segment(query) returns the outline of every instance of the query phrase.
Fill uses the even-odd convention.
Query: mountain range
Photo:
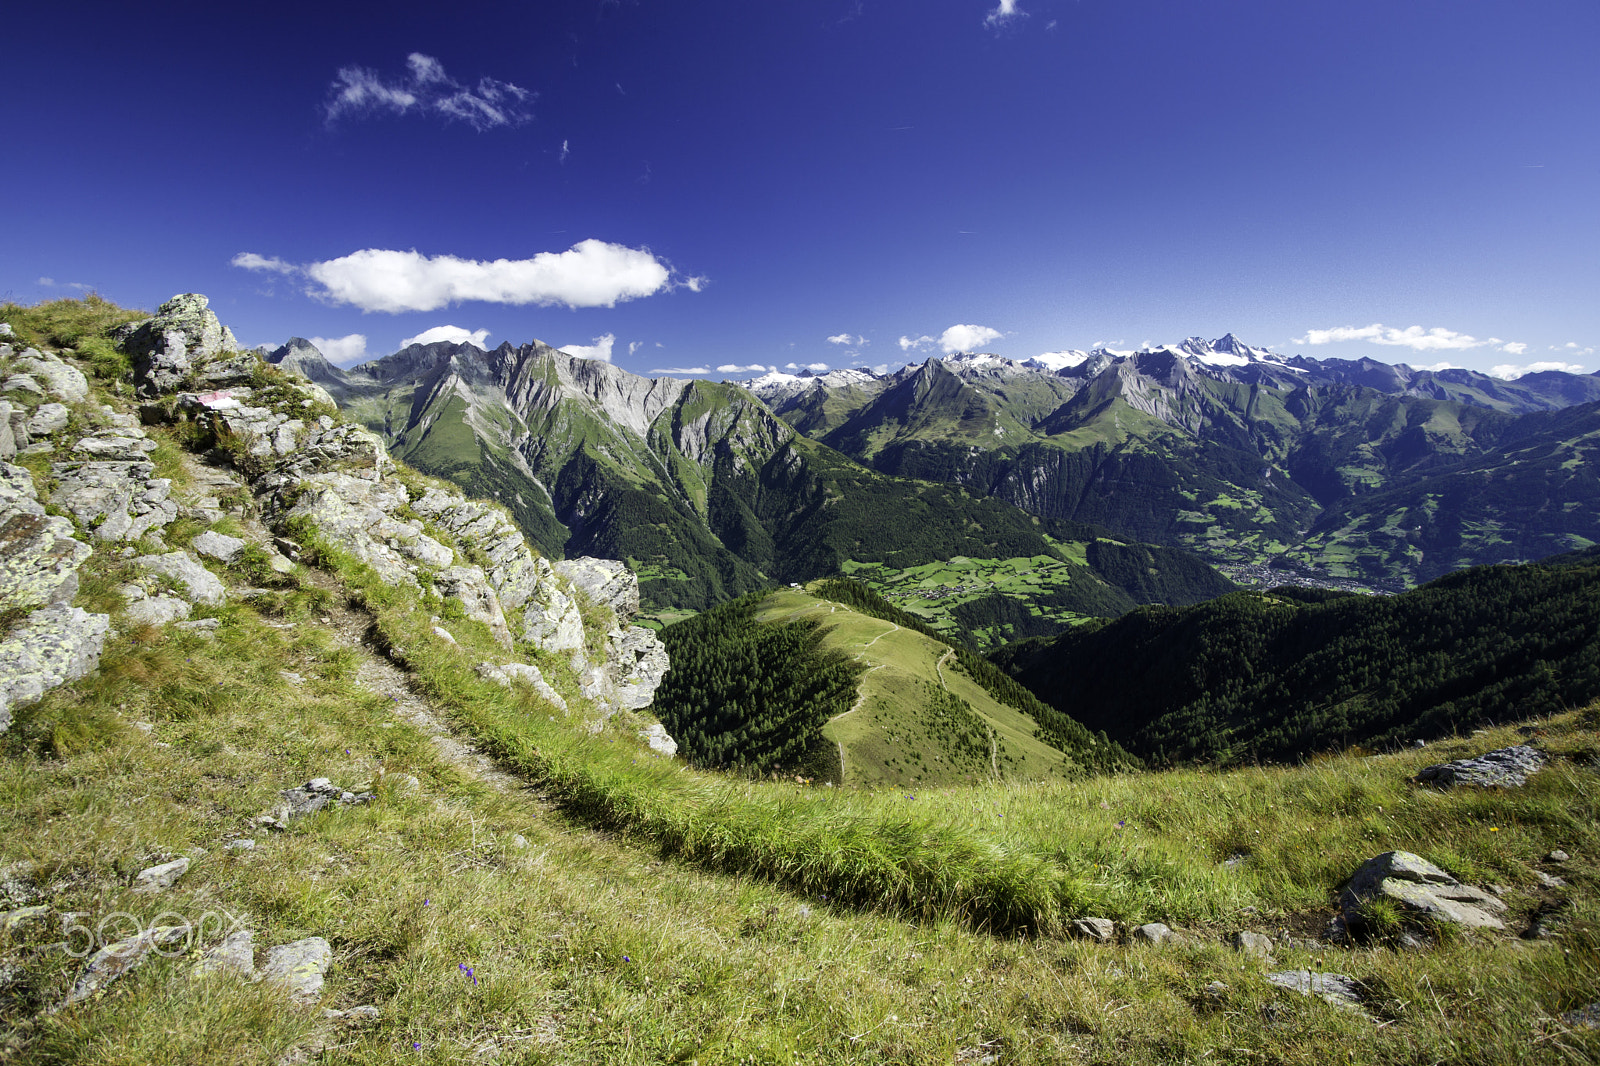
[[[1083,547],[1110,538],[1169,552],[1170,569],[1194,572],[1196,556],[1239,578],[1270,584],[1293,574],[1399,590],[1466,566],[1538,558],[1600,542],[1600,376],[1545,371],[1508,382],[1468,370],[1422,370],[1376,362],[1281,356],[1228,336],[1136,351],[1061,352],[1022,361],[977,352],[929,359],[888,374],[843,369],[820,375],[772,373],[745,383],[644,377],[535,342],[486,351],[470,344],[417,344],[379,360],[341,371],[299,338],[268,357],[317,381],[405,460],[507,505],[533,541],[549,552],[624,558],[638,570],[647,603],[694,611],[773,582],[805,581],[853,566],[875,567],[880,580],[950,558],[1061,560],[1076,569],[1081,601],[1100,600],[1102,616],[1151,599],[1091,563]],[[1211,575],[1202,587],[1164,581],[1163,602],[1192,603],[1227,589]]]

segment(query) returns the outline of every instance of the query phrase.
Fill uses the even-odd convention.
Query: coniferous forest
[[[1290,589],[1235,593],[1189,608],[1144,607],[1110,623],[1088,625],[1055,638],[1022,642],[994,653],[992,660],[1056,708],[1154,762],[1288,760],[1353,744],[1388,747],[1498,723],[1559,713],[1600,696],[1600,556],[1592,550],[1538,564],[1491,566],[1461,571],[1399,596],[1379,597]]]
[[[753,774],[784,770],[826,776],[831,748],[820,734],[828,719],[849,709],[856,697],[856,683],[864,667],[846,655],[821,649],[821,626],[814,619],[761,625],[753,617],[767,593],[753,593],[665,628],[659,633],[673,664],[655,695],[654,712],[679,744],[679,754],[693,766],[731,769]]]

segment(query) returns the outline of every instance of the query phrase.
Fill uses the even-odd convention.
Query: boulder
[[[192,609],[188,602],[171,596],[155,596],[137,599],[127,607],[124,613],[125,620],[132,625],[144,625],[163,626],[176,622],[181,622],[190,616]]]
[[[1259,933],[1248,931],[1241,931],[1233,936],[1230,942],[1236,951],[1261,959],[1271,961],[1274,943],[1271,937]]]
[[[615,630],[608,636],[605,668],[611,680],[610,700],[621,709],[636,710],[649,706],[670,664],[666,648],[652,631],[631,625],[624,630]]]
[[[1174,938],[1175,934],[1165,923],[1147,923],[1133,930],[1131,938],[1134,942],[1158,945],[1165,943]]]
[[[159,535],[178,515],[177,503],[170,498],[171,484],[169,479],[153,478],[154,465],[141,459],[137,461],[89,461],[52,464],[52,473],[58,483],[50,501],[70,513],[81,527],[92,530],[95,539],[111,542],[137,540],[147,535]]]
[[[27,431],[31,437],[39,437],[51,435],[66,428],[69,422],[70,411],[63,403],[45,403],[37,408],[32,414],[27,423]]]
[[[1504,923],[1494,915],[1505,912],[1505,903],[1481,889],[1462,883],[1445,871],[1414,854],[1402,851],[1391,851],[1368,860],[1352,876],[1341,894],[1341,907],[1346,926],[1357,933],[1366,929],[1365,910],[1374,899],[1388,899],[1398,905],[1404,913],[1415,919],[1454,924],[1472,928],[1505,929]]]
[[[166,554],[135,557],[133,563],[146,572],[164,577],[181,587],[186,599],[193,603],[219,607],[226,602],[226,590],[221,580],[185,551],[175,551]]]
[[[32,477],[27,470],[0,461],[0,609],[31,608],[70,601],[78,587],[77,570],[93,551],[89,546],[75,539],[72,523],[61,517],[48,515],[37,499]]]
[[[625,624],[637,614],[639,607],[639,594],[637,576],[623,563],[615,560],[581,557],[554,563],[555,572],[565,578],[593,603],[608,608],[614,612],[620,625]]]
[[[108,945],[91,956],[74,985],[58,1009],[70,1006],[87,998],[106,985],[126,974],[142,963],[151,951],[161,949],[163,954],[181,954],[183,942],[191,935],[191,927],[186,924],[173,926],[151,926],[134,936]]]
[[[508,651],[512,648],[513,642],[499,599],[489,583],[482,568],[477,566],[451,566],[438,571],[434,577],[436,589],[444,596],[459,601],[467,617],[487,625],[496,640]]]
[[[645,741],[651,750],[661,755],[669,757],[675,756],[678,750],[678,744],[669,734],[664,725],[656,723],[639,732],[640,739]]]
[[[33,349],[27,349],[13,364],[13,369],[30,377],[41,385],[44,392],[58,401],[68,404],[80,403],[86,400],[89,394],[89,383],[84,374],[75,367],[52,354],[45,354]]]
[[[155,317],[120,329],[123,348],[134,358],[136,383],[140,396],[157,396],[175,391],[223,352],[236,352],[239,346],[232,334],[209,309],[207,297],[192,293],[177,295],[159,307]],[[254,362],[257,358],[251,354],[247,358]],[[223,360],[224,366],[236,360]]]
[[[89,613],[79,608],[62,605],[55,605],[35,611],[0,641],[0,732],[9,727],[13,707],[38,699],[44,692],[85,675],[98,665],[109,626],[109,616]]]
[[[192,861],[185,856],[178,859],[147,868],[139,872],[134,879],[132,891],[136,893],[153,893],[165,891],[171,888],[190,867]]]
[[[1272,985],[1301,993],[1309,996],[1314,995],[1333,1005],[1343,1007],[1358,1007],[1361,1001],[1361,985],[1356,981],[1344,974],[1317,972],[1306,970],[1292,970],[1268,974],[1268,980]]]
[[[1073,920],[1069,927],[1070,934],[1077,938],[1091,940],[1102,943],[1107,943],[1113,940],[1115,935],[1115,926],[1111,920],[1098,917],[1086,917]]]
[[[1538,771],[1548,759],[1537,749],[1528,745],[1517,746],[1492,751],[1480,756],[1426,767],[1417,773],[1413,780],[1446,788],[1461,785],[1484,787],[1519,787],[1525,784],[1528,776]]]
[[[328,941],[321,937],[312,937],[273,948],[268,953],[260,972],[260,979],[283,988],[293,1003],[304,1004],[315,1002],[320,996],[325,974],[332,962],[332,951]]]
[[[0,462],[12,459],[31,442],[26,428],[30,417],[28,408],[0,399]]]
[[[560,588],[554,570],[546,560],[539,558],[534,569],[542,576],[524,605],[522,639],[540,650],[561,654],[582,652],[584,645],[584,632],[581,612],[575,600]]]
[[[247,545],[242,539],[225,535],[212,530],[206,530],[192,539],[191,546],[197,553],[220,561],[226,564],[234,561]]]
[[[247,978],[255,976],[253,932],[249,930],[237,930],[229,935],[218,945],[208,949],[196,963],[193,972],[197,976],[221,972],[231,972]]]

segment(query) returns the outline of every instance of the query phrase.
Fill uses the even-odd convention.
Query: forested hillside
[[[1046,702],[1153,762],[1283,760],[1355,744],[1387,747],[1415,739],[1431,739],[1491,723],[1552,714],[1600,696],[1600,562],[1591,551],[1543,564],[1483,567],[1461,572],[1392,598],[1291,590],[1240,592],[1189,608],[1146,607],[1107,624],[1087,626],[1050,640],[1026,642],[995,653],[994,660]]]

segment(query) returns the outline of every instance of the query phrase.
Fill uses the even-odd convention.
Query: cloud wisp
[[[1385,346],[1404,347],[1421,352],[1466,350],[1484,347],[1493,347],[1517,356],[1526,351],[1528,345],[1521,342],[1507,342],[1495,337],[1481,340],[1470,335],[1439,327],[1428,329],[1418,326],[1413,326],[1402,329],[1375,323],[1365,327],[1338,327],[1323,330],[1311,329],[1302,337],[1294,338],[1292,343],[1312,346],[1357,340]]]
[[[853,336],[847,332],[825,338],[829,344],[854,347],[865,347],[871,342],[862,335]]]
[[[1528,374],[1555,371],[1576,374],[1585,372],[1585,368],[1581,365],[1555,361],[1538,361],[1524,366],[1504,364],[1495,366],[1485,372],[1490,376],[1505,380],[1514,380]]]
[[[462,121],[480,132],[499,127],[520,125],[532,120],[530,106],[536,94],[514,84],[488,77],[480,78],[476,86],[469,87],[448,76],[439,60],[417,51],[407,56],[407,72],[399,78],[388,79],[372,69],[356,66],[340,67],[323,109],[329,125],[344,119],[365,117],[377,114],[404,115],[412,113],[437,116],[447,121]]]
[[[998,0],[997,6],[985,16],[984,24],[991,29],[998,29],[1018,19],[1027,17],[1026,13],[1018,9],[1018,0]]]
[[[776,368],[765,366],[761,364],[751,364],[747,366],[732,364],[724,364],[716,367],[717,372],[733,374],[752,373],[763,373]]]
[[[612,361],[612,353],[616,338],[613,333],[607,333],[601,336],[592,338],[593,343],[589,345],[562,345],[558,350],[577,358],[589,359],[603,361],[608,363]]]
[[[491,332],[486,329],[472,331],[450,324],[430,328],[403,340],[400,345],[402,349],[415,344],[428,344],[442,342],[470,344],[482,350],[487,351],[486,341]]]
[[[436,310],[449,305],[471,301],[516,305],[607,307],[681,286],[698,293],[705,283],[705,278],[682,278],[648,250],[588,238],[563,252],[541,252],[527,259],[470,260],[451,255],[429,256],[416,252],[369,248],[338,258],[299,266],[251,252],[237,254],[231,264],[251,271],[302,274],[311,280],[310,295],[330,303],[352,305],[362,310],[394,313]]]
[[[710,366],[704,366],[693,368],[654,368],[648,371],[652,374],[659,374],[673,376],[684,376],[707,375],[712,372]]]
[[[1004,336],[1003,332],[986,326],[971,324],[957,324],[949,327],[937,338],[927,335],[915,338],[904,335],[899,338],[898,343],[902,351],[913,351],[937,346],[946,354],[977,351]]]

